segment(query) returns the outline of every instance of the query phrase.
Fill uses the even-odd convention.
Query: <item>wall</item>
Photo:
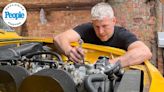
[[[157,33],[158,31],[162,31],[161,26],[162,20],[161,7],[161,3],[157,0],[109,0],[108,2],[111,4],[115,11],[115,17],[116,15],[118,22],[117,20],[117,25],[119,25],[125,27],[131,31],[131,32],[135,33],[140,40],[144,41],[144,42],[151,50],[153,54],[153,56],[151,60],[152,63],[159,69],[162,74],[164,66],[162,56],[162,52],[160,48],[158,48],[157,43]]]

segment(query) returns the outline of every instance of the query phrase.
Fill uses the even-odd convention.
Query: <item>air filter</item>
[[[70,75],[66,72],[62,70],[52,69],[45,69],[43,70],[42,70],[32,75],[27,77],[22,83],[19,89],[19,92],[76,92],[76,89],[75,84],[73,80]]]
[[[29,75],[29,74],[23,67],[11,66],[8,65],[4,66],[0,66],[0,92],[18,92],[18,89],[23,79]]]

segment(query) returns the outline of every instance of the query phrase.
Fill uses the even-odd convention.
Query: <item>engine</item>
[[[124,70],[119,68],[119,63],[113,64],[111,64],[108,62],[110,58],[106,56],[100,56],[97,60],[95,64],[82,64],[74,63],[71,61],[63,61],[61,56],[57,53],[56,52],[51,50],[51,48],[40,43],[27,43],[29,44],[24,44],[19,47],[11,47],[3,49],[1,47],[0,58],[0,91],[5,92],[114,92],[114,84],[121,79],[124,72]]]

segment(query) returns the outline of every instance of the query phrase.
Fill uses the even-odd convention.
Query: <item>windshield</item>
[[[15,31],[13,29],[6,24],[2,18],[1,16],[0,18],[0,29],[1,29],[8,32],[13,31]]]

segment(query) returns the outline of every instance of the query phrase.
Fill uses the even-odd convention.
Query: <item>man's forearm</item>
[[[113,59],[110,61],[108,62],[114,63],[118,61],[119,60],[120,60],[122,68],[123,67],[124,67],[132,65],[140,64],[146,60],[150,59],[151,57],[151,52],[149,50],[141,48],[136,48],[138,49],[131,50],[129,51],[124,55],[117,58]]]
[[[150,59],[150,55],[149,55],[145,53],[150,53],[146,51],[145,52],[140,49],[133,49],[135,50],[128,51],[125,55],[120,57],[120,60],[123,67],[129,66],[132,65],[140,64],[146,60]]]
[[[71,47],[69,42],[59,38],[55,38],[54,43],[56,47],[59,51],[61,53],[67,55],[65,54],[69,53],[69,50]]]

